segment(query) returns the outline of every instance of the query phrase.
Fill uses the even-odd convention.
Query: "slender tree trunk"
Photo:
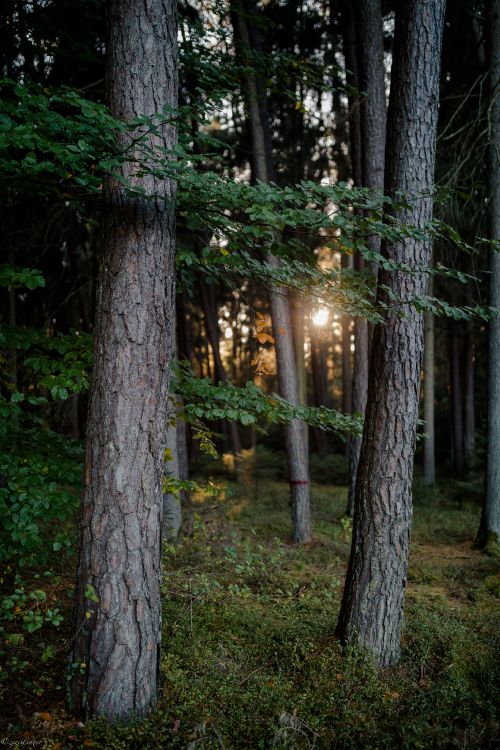
[[[298,543],[308,542],[311,536],[309,471],[307,436],[303,421],[293,420],[285,429],[285,443],[290,479],[293,528],[294,541]],[[294,405],[299,404],[299,390],[294,349],[292,319],[288,289],[276,286],[269,294],[275,344],[279,391],[280,395]],[[264,101],[260,95],[255,76],[250,73],[245,73],[246,96],[252,141],[254,175],[257,180],[268,182],[272,179],[273,166],[271,162],[269,145],[266,139],[266,121]],[[250,38],[245,18],[245,14],[250,3],[240,6],[239,2],[233,2],[234,29],[244,55],[251,50]],[[268,264],[274,268],[279,268],[280,260],[269,253],[266,258]]]
[[[319,407],[328,405],[328,389],[325,345],[314,334],[310,336],[311,350],[311,358],[314,399],[315,406]],[[322,430],[315,428],[313,432],[316,448],[320,456],[325,456],[327,453],[327,442],[326,433]]]
[[[500,554],[500,379],[497,375],[500,371],[500,317],[493,317],[489,323],[489,367],[488,390],[486,493],[480,528],[476,540],[476,546],[483,548],[493,554]],[[489,72],[489,84],[491,99],[489,118],[490,128],[490,141],[488,163],[488,224],[489,238],[499,243],[500,239],[500,51],[500,0],[489,0],[487,4],[487,16],[486,25]],[[500,310],[500,253],[492,248],[490,252],[490,304]]]
[[[354,4],[356,31],[357,74],[357,85],[360,91],[360,149],[361,173],[362,185],[382,193],[384,185],[384,168],[386,129],[385,73],[383,55],[383,38],[381,4],[380,0],[359,0]],[[353,410],[364,415],[366,406],[369,370],[368,366],[370,333],[368,323],[364,320],[358,319],[355,328],[356,351],[355,356],[355,382],[353,398]],[[353,515],[358,462],[361,448],[361,437],[353,437],[350,458],[350,483],[348,497],[347,515]],[[380,252],[380,239],[374,236],[367,238],[367,246],[376,252]],[[358,258],[357,268],[363,271],[363,262]]]
[[[427,274],[381,271],[379,295],[385,301],[384,284],[400,299],[403,317],[387,313],[385,323],[375,326],[370,367],[369,393],[356,488],[353,540],[337,633],[343,642],[355,641],[370,650],[381,667],[398,662],[412,512],[411,490],[423,343],[423,316],[404,300],[426,293]],[[386,179],[386,193],[393,197],[399,190],[405,194],[412,207],[398,211],[399,221],[422,227],[431,219],[439,88],[440,55],[445,1],[438,0],[404,0],[396,11],[395,47],[389,112]],[[388,258],[416,266],[427,266],[430,260],[431,242],[410,238],[403,242],[387,242],[383,250]]]
[[[344,316],[341,321],[342,331],[342,411],[346,414],[351,414],[353,405],[352,386],[351,344],[351,317]],[[342,268],[351,268],[352,256],[342,255]],[[346,440],[346,450],[345,457],[349,463],[350,455],[351,440]]]
[[[175,395],[169,397],[168,401],[167,424],[167,434],[166,443],[168,451],[167,459],[165,462],[165,470],[167,477],[177,480],[180,480],[180,473],[178,453],[177,414],[177,404]],[[163,538],[171,543],[177,539],[182,523],[182,510],[180,494],[175,492],[164,492],[163,497]]]
[[[461,351],[459,334],[456,323],[450,322],[449,345],[451,410],[452,422],[452,437],[453,465],[456,476],[463,479],[465,475],[464,448],[463,409],[463,396],[461,372]]]
[[[105,219],[104,248],[97,305],[93,378],[90,401],[80,525],[79,554],[70,671],[70,697],[73,710],[83,717],[103,716],[113,720],[144,716],[156,705],[161,631],[160,582],[160,539],[163,501],[162,484],[166,428],[166,410],[173,336],[175,199],[175,183],[150,176],[135,177],[133,164],[122,165],[122,177],[156,198],[131,197],[120,183],[108,178],[105,187]],[[107,84],[111,114],[124,120],[161,111],[163,105],[177,106],[176,9],[174,0],[146,0],[141,5],[127,0],[114,0],[110,3]],[[170,151],[175,143],[175,129],[169,125],[160,125],[157,134],[148,136],[151,142]],[[126,133],[121,133],[122,145],[130,143]]]
[[[434,316],[432,312],[426,311],[424,318],[424,413],[425,431],[428,435],[424,443],[424,484],[432,487],[435,483],[435,433],[434,410]],[[431,287],[428,293],[432,294]],[[432,282],[429,280],[429,288]]]
[[[344,0],[342,5],[343,43],[346,71],[346,80],[351,92],[348,96],[349,118],[349,138],[352,178],[355,186],[361,186],[363,182],[362,161],[362,149],[357,39],[354,6],[349,0]],[[354,357],[352,403],[352,412],[363,414],[365,410],[368,379],[368,323],[362,318],[354,318],[354,338],[355,346]],[[353,516],[357,469],[361,445],[361,437],[350,437],[349,460],[349,485],[346,515]],[[362,257],[358,253],[354,259],[354,267],[356,271],[363,271],[364,265]]]
[[[386,131],[386,114],[385,71],[383,55],[383,38],[381,0],[358,0],[354,4],[356,11],[356,32],[358,56],[358,71],[360,92],[361,144],[362,177],[364,186],[374,189],[382,193],[384,188],[384,178]],[[381,242],[375,237],[379,247]]]
[[[216,383],[223,382],[227,382],[227,377],[220,353],[219,327],[217,317],[217,309],[213,295],[213,289],[210,289],[204,280],[200,279],[199,283],[208,339],[212,350],[214,365],[214,380]],[[241,444],[237,424],[233,421],[229,421],[228,426],[232,452],[237,458],[241,453]]]
[[[348,86],[348,112],[350,157],[352,178],[356,186],[361,186],[363,181],[362,162],[362,144],[359,87],[358,58],[357,47],[357,32],[354,11],[354,4],[348,0],[342,0],[342,23],[343,45],[346,73],[346,82]]]
[[[474,469],[475,461],[475,350],[475,340],[474,321],[471,319],[466,321],[463,348],[463,387],[464,403],[463,407],[464,417],[464,460],[466,473],[468,474]],[[472,305],[472,293],[471,286],[469,283],[467,291],[467,305]]]

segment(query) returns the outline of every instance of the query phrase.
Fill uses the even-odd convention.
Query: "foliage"
[[[312,426],[347,434],[360,434],[362,429],[360,417],[345,415],[325,407],[309,407],[293,405],[276,394],[268,395],[252,382],[247,382],[244,387],[238,387],[226,382],[215,386],[208,378],[200,379],[193,374],[188,363],[183,363],[176,372],[171,391],[184,398],[183,412],[188,422],[199,419],[214,420],[227,419],[240,421],[244,426],[257,425],[259,419],[281,423],[287,423],[297,418]]]

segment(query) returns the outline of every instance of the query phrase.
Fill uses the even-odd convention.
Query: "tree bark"
[[[345,414],[351,414],[353,405],[352,384],[351,347],[351,317],[344,316],[341,321],[342,331],[342,409]],[[347,255],[343,255],[341,260],[343,268],[351,268],[352,257]],[[345,456],[349,464],[350,458],[350,451],[351,441],[347,439]]]
[[[493,317],[489,323],[489,368],[488,391],[487,441],[486,492],[480,528],[475,545],[491,553],[500,554],[500,380],[498,376],[500,369],[500,317]],[[499,242],[500,238],[500,50],[500,0],[489,0],[486,9],[487,50],[489,67],[490,111],[489,115],[490,135],[488,162],[488,230],[490,239]],[[500,253],[492,247],[490,253],[490,304],[500,310]]]
[[[337,633],[344,643],[354,641],[371,651],[380,666],[388,666],[398,661],[412,512],[411,490],[423,343],[423,316],[408,302],[412,296],[425,294],[428,274],[419,270],[414,273],[381,271],[380,279],[401,301],[398,306],[405,316],[387,313],[384,323],[375,326],[372,350],[366,418],[356,488],[353,540]],[[432,198],[439,91],[440,54],[445,0],[405,0],[396,12],[395,46],[389,110],[385,193],[393,197],[402,190],[413,208],[398,210],[399,221],[422,228],[432,217]],[[419,267],[429,265],[431,242],[409,238],[403,242],[387,242],[383,250],[387,257]],[[379,285],[379,299],[387,301],[383,289]]]
[[[314,399],[314,403],[316,407],[328,406],[328,389],[326,359],[325,343],[318,339],[318,335],[313,332],[310,337],[312,374]],[[316,428],[313,432],[316,448],[320,456],[325,456],[327,453],[327,440],[325,431]]]
[[[356,31],[357,70],[360,108],[360,139],[361,183],[357,183],[381,193],[384,187],[384,167],[386,132],[385,70],[383,56],[383,37],[381,4],[380,0],[358,0],[354,4]],[[366,406],[368,383],[369,340],[370,336],[368,323],[364,320],[358,319],[355,326],[356,351],[354,360],[355,366],[355,384],[353,398],[353,410],[364,415]],[[361,437],[353,437],[350,455],[350,482],[346,514],[352,515],[354,511],[355,488],[361,445]],[[367,246],[376,252],[380,252],[380,238],[371,235],[367,240]],[[357,265],[358,270],[363,270],[363,262],[358,258]],[[372,270],[376,272],[375,265]]]
[[[474,321],[470,318],[465,324],[465,329],[463,347],[463,387],[464,403],[463,407],[464,415],[464,454],[465,470],[467,475],[474,469],[475,463],[475,342]],[[471,284],[469,283],[466,296],[466,301],[467,305],[472,305],[472,295]]]
[[[456,323],[451,321],[449,335],[449,347],[451,411],[452,441],[453,463],[455,473],[458,478],[463,479],[465,475],[464,446],[463,411],[463,396],[461,370],[461,366],[462,360],[459,334]]]
[[[213,295],[213,289],[209,287],[204,280],[200,278],[199,283],[204,314],[207,334],[212,351],[214,364],[214,380],[217,385],[220,382],[227,383],[227,377],[220,353],[219,329],[217,315],[217,309]],[[238,458],[241,454],[241,443],[238,428],[236,422],[229,420],[228,426],[232,452]]]
[[[424,318],[424,413],[425,431],[428,435],[424,443],[424,484],[432,487],[435,483],[435,432],[434,409],[434,316],[432,312],[426,311]],[[428,294],[432,294],[431,288]],[[431,280],[428,285],[431,286]]]
[[[303,422],[295,419],[285,427],[285,444],[290,478],[293,532],[294,541],[298,543],[310,542],[311,536],[309,471],[307,435]],[[275,344],[279,391],[280,395],[294,405],[299,405],[299,391],[293,339],[292,318],[288,290],[283,287],[274,287],[269,294]],[[266,134],[266,118],[265,102],[259,92],[256,77],[248,71],[245,75],[246,98],[252,141],[254,178],[263,182],[269,182],[273,175],[273,167],[270,157],[270,149]],[[252,47],[245,17],[248,6],[255,7],[250,3],[242,5],[235,1],[232,5],[235,35],[245,56]],[[266,257],[267,263],[274,268],[279,268],[280,260],[270,253]]]
[[[128,162],[121,167],[123,179],[145,190],[145,197],[131,197],[120,182],[107,178],[105,186],[104,252],[101,267],[95,330],[95,353],[87,435],[84,486],[81,509],[78,569],[69,686],[72,707],[81,717],[101,716],[114,720],[145,716],[156,704],[161,631],[160,574],[163,457],[166,433],[166,410],[173,336],[175,200],[175,182],[150,176],[134,177],[135,167]],[[160,112],[165,105],[176,107],[177,98],[176,7],[174,0],[146,0],[141,5],[127,0],[114,0],[110,3],[107,83],[108,101],[112,115],[123,120]],[[149,142],[171,151],[175,143],[175,128],[164,123],[155,135],[148,135]],[[129,145],[130,137],[121,132],[120,145]]]

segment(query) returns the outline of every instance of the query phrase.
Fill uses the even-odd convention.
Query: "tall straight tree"
[[[354,63],[348,45],[355,45],[357,82],[359,88],[360,132],[360,150],[361,184],[382,193],[384,186],[384,171],[386,124],[385,73],[383,54],[383,37],[381,0],[357,0],[345,8],[346,18],[346,31],[344,35],[346,50],[346,66]],[[369,332],[367,321],[358,317],[355,322],[355,342],[353,412],[365,413],[368,388]],[[353,437],[350,454],[350,479],[347,512],[350,516],[353,512],[356,480],[361,444],[361,437]],[[375,236],[368,238],[367,243],[370,249],[378,252],[380,248],[380,239]],[[363,259],[359,256],[354,260],[357,270],[363,270]],[[354,21],[355,26],[355,42],[351,38],[354,34],[348,30]]]
[[[107,179],[104,196],[104,246],[97,303],[94,365],[87,434],[84,485],[81,508],[78,569],[71,660],[70,698],[73,710],[83,717],[104,716],[111,720],[145,715],[155,706],[158,681],[161,626],[160,593],[160,540],[162,521],[162,483],[168,385],[173,336],[175,200],[175,182],[137,175],[130,161],[122,167],[122,179],[145,190],[145,197],[131,197],[120,181]],[[114,0],[110,3],[107,75],[107,98],[112,115],[125,121],[176,107],[177,98],[176,0]],[[170,152],[175,144],[175,128],[163,123],[156,134],[148,134],[150,144]],[[134,135],[120,134],[120,145],[129,147]]]
[[[424,484],[432,487],[435,483],[435,429],[434,406],[434,368],[435,364],[434,347],[434,314],[430,311],[426,311],[424,315],[424,414],[425,430],[428,436],[424,443]],[[432,277],[429,281],[429,286],[428,293],[432,296]]]
[[[500,371],[500,317],[493,317],[489,323],[489,359],[487,445],[486,492],[480,527],[476,541],[477,546],[495,554],[500,554],[500,381],[498,375]],[[490,0],[487,4],[486,25],[489,74],[490,108],[489,118],[490,128],[490,141],[488,153],[488,230],[490,239],[498,243],[500,239],[500,0]],[[490,304],[500,310],[500,255],[498,248],[490,250]]]
[[[267,110],[262,83],[251,70],[248,60],[248,53],[258,45],[252,44],[247,19],[249,12],[255,13],[254,2],[243,3],[233,0],[232,5],[233,26],[242,56],[246,61],[245,90],[252,143],[254,176],[258,181],[269,182],[274,177],[267,118]],[[307,434],[302,421],[294,419],[285,428],[285,442],[290,480],[294,542],[305,543],[311,539],[309,468]],[[285,287],[273,287],[269,294],[275,344],[279,390],[281,396],[294,405],[299,405],[300,398],[294,347],[293,326],[290,301],[288,291]],[[268,253],[265,260],[271,267],[278,268],[281,262],[274,254]]]
[[[356,490],[352,547],[337,632],[343,642],[355,641],[372,652],[380,666],[394,664],[400,656],[400,637],[412,515],[412,480],[423,342],[423,317],[408,300],[426,292],[427,274],[419,269],[430,263],[431,242],[415,238],[397,242],[387,242],[383,250],[387,258],[415,267],[413,274],[401,271],[380,273],[379,298],[385,300],[384,284],[400,301],[400,315],[388,313],[384,322],[374,327],[367,408]],[[396,214],[401,222],[423,228],[432,216],[432,196],[438,111],[440,58],[445,0],[404,0],[397,10],[388,127],[385,193],[392,197],[403,191],[412,208],[400,208]]]

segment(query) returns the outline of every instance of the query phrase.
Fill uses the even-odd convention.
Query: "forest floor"
[[[450,482],[432,493],[416,485],[414,527],[406,598],[402,661],[399,667],[380,672],[355,648],[343,654],[334,636],[349,549],[351,522],[345,517],[346,487],[313,483],[314,541],[301,548],[291,545],[287,484],[262,478],[257,473],[227,484],[222,498],[193,497],[190,533],[181,544],[165,548],[164,585],[163,687],[158,709],[150,719],[132,726],[108,727],[102,723],[79,725],[64,713],[63,702],[68,629],[43,628],[38,635],[47,654],[46,666],[27,655],[20,669],[9,674],[2,688],[4,727],[1,737],[15,747],[14,741],[35,741],[31,746],[58,749],[88,747],[111,749],[179,747],[194,750],[210,748],[363,748],[377,750],[384,748],[500,748],[500,580],[499,561],[471,549],[471,540],[478,524],[479,505],[467,497],[467,485]],[[71,594],[68,577],[61,573],[54,596],[69,624]]]

